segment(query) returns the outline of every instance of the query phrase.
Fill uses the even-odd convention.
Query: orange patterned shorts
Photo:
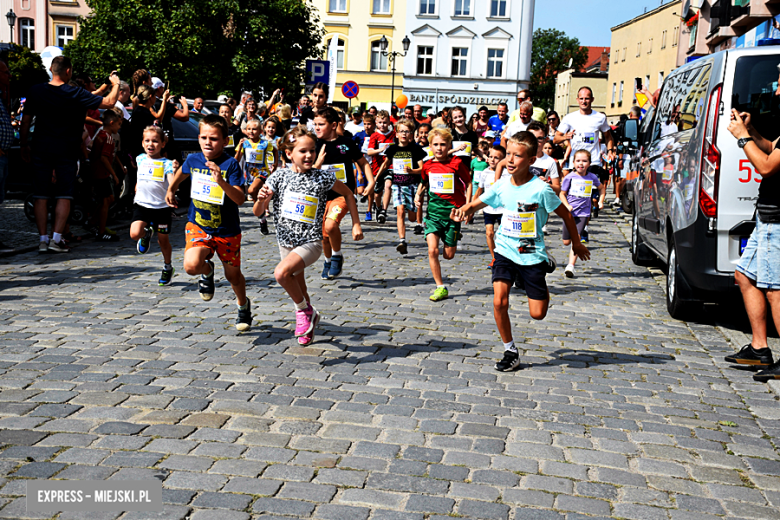
[[[241,252],[240,248],[242,235],[240,234],[229,237],[215,237],[206,233],[198,226],[188,221],[185,228],[186,238],[186,244],[185,251],[195,247],[202,247],[210,249],[211,253],[206,259],[211,259],[215,251],[220,260],[225,264],[235,267],[240,267],[241,259]]]

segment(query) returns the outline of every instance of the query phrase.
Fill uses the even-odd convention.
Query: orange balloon
[[[396,98],[396,105],[399,109],[403,110],[408,104],[408,99],[406,95],[402,94]]]

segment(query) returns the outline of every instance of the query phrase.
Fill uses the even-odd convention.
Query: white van
[[[634,203],[631,244],[632,260],[642,266],[659,259],[667,266],[667,307],[671,316],[678,319],[694,313],[703,301],[716,301],[721,296],[735,290],[734,273],[736,265],[754,227],[755,205],[760,179],[728,129],[732,108],[751,114],[752,124],[762,136],[773,141],[780,133],[780,96],[776,96],[780,58],[780,47],[771,46],[725,51],[699,58],[675,70],[665,80],[651,121],[643,122],[639,136],[636,157],[639,175],[634,186]]]

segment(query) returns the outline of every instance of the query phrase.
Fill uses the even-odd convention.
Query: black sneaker
[[[149,226],[145,228],[145,233],[144,237],[140,238],[137,243],[137,252],[142,255],[147,253],[150,249],[150,242],[152,238],[154,232],[152,227]]]
[[[424,230],[423,226],[421,224],[417,224],[416,226],[415,224],[414,233],[416,235],[422,235]]]
[[[505,351],[502,360],[496,363],[495,370],[505,372],[514,370],[520,366],[519,353],[509,351]]]
[[[206,260],[206,263],[210,266],[212,271],[210,276],[202,275],[198,281],[198,288],[201,298],[205,301],[209,301],[213,298],[215,291],[215,266],[212,260]]]
[[[378,213],[377,218],[377,222],[381,224],[385,223],[387,219],[387,216],[386,211],[382,210]]]
[[[408,251],[407,245],[406,241],[400,241],[396,248],[399,253],[403,255],[406,255]]]
[[[261,221],[260,226],[261,233],[264,235],[268,235],[269,233],[269,231],[267,221]]]
[[[771,365],[767,368],[757,373],[753,377],[753,379],[758,382],[767,382],[770,380],[775,380],[780,379],[780,361]]]
[[[170,270],[164,268],[162,271],[161,276],[157,284],[161,286],[167,285],[170,283],[175,272],[175,270],[172,266]]]
[[[747,344],[739,352],[725,357],[726,362],[745,365],[766,366],[772,365],[773,361],[772,351],[768,348],[766,348],[757,350],[753,348],[751,344]]]
[[[248,297],[247,299],[246,310],[238,309],[238,316],[236,320],[236,329],[239,331],[247,331],[251,326],[252,320],[251,303]]]

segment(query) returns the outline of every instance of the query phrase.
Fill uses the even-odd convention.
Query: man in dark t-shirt
[[[115,72],[110,75],[112,86],[110,93],[105,97],[96,96],[80,87],[74,87],[68,84],[72,76],[72,64],[69,58],[60,56],[53,59],[50,69],[53,78],[49,83],[34,85],[27,96],[21,129],[21,152],[24,162],[33,162],[34,187],[34,206],[36,221],[40,237],[39,253],[60,253],[69,251],[61,236],[69,214],[82,138],[87,110],[100,108],[107,109],[114,107],[118,98],[120,81]],[[52,239],[48,237],[47,198],[57,198]],[[33,116],[36,124],[31,148],[29,140]]]

